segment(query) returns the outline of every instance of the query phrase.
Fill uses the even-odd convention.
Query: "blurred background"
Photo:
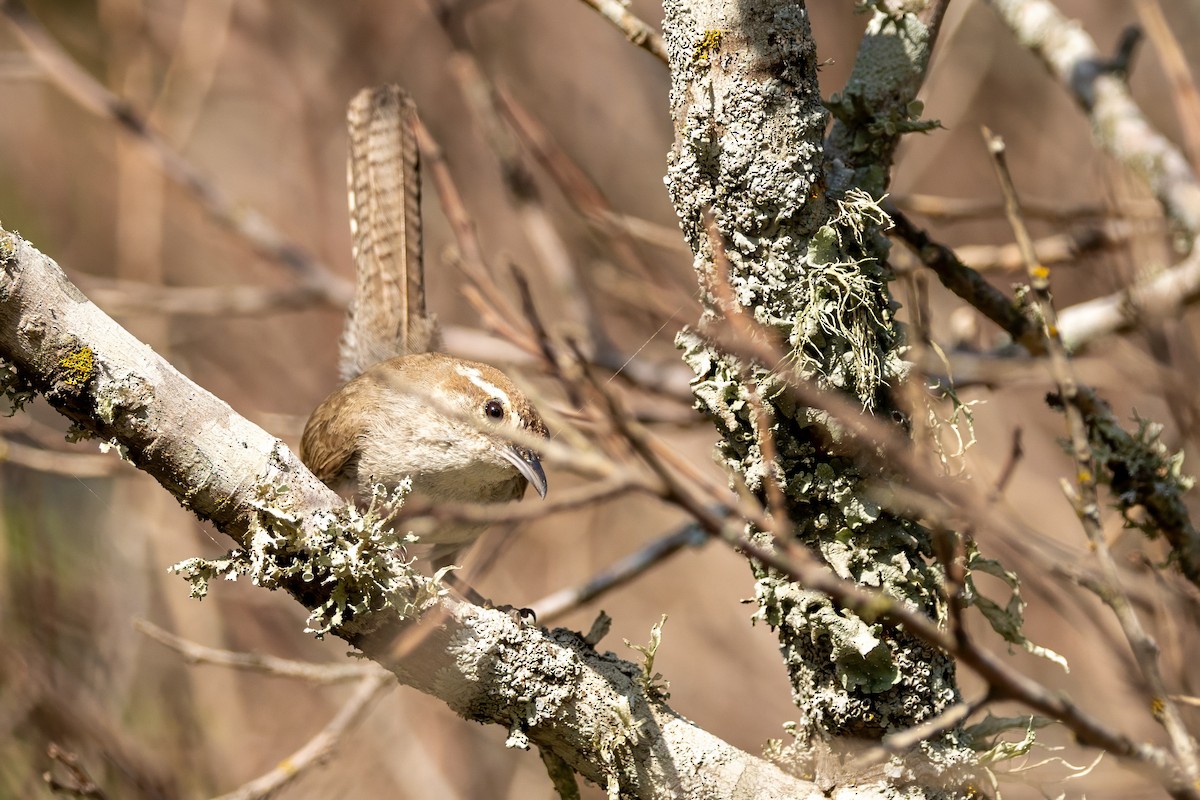
[[[9,4],[0,18],[0,221],[52,257],[103,307],[195,381],[294,446],[307,415],[334,386],[343,309],[334,301],[352,274],[345,199],[345,105],[364,86],[397,81],[409,90],[441,148],[501,287],[511,293],[510,262],[527,273],[546,324],[555,331],[608,336],[612,352],[653,366],[666,390],[615,383],[687,459],[709,470],[715,433],[681,401],[673,335],[695,318],[694,277],[662,182],[672,137],[666,68],[581,2],[514,0],[451,3],[448,22],[425,0],[272,3],[265,0],[82,0]],[[272,768],[319,731],[353,691],[188,663],[134,630],[138,618],[209,646],[325,662],[343,661],[345,644],[311,639],[298,604],[243,583],[219,583],[202,603],[166,567],[191,555],[219,556],[231,545],[147,478],[90,443],[64,443],[65,422],[41,404],[0,424],[0,797],[50,797],[42,778],[50,741],[75,754],[110,797],[199,798],[221,794]],[[1093,146],[1087,122],[1068,96],[979,1],[953,2],[922,98],[943,129],[906,140],[898,157],[892,196],[939,239],[960,248],[1004,290],[1023,279],[994,247],[1011,242],[979,127],[984,123],[1005,137],[1017,186],[1029,202],[1059,213],[1030,217],[1035,237],[1074,236],[1094,242],[1054,269],[1054,291],[1061,306],[1110,292],[1175,260],[1170,232],[1142,185]],[[615,619],[604,646],[633,659],[622,638],[644,644],[652,624],[669,615],[655,667],[669,680],[672,706],[709,731],[755,754],[796,715],[770,630],[751,624],[752,579],[744,560],[718,543],[681,552],[633,583],[577,609],[557,623],[586,630],[601,607]],[[283,797],[553,798],[538,755],[504,749],[505,731],[462,722],[438,702],[399,687],[369,713],[330,763],[305,774]],[[1137,739],[1162,740],[1140,679],[1107,609],[1027,556],[1032,543],[984,538],[981,545],[1024,578],[1030,637],[1068,657],[1072,672],[1018,653],[1017,664]],[[960,395],[974,401],[976,445],[955,466],[967,479],[993,485],[1019,427],[1026,450],[1002,504],[1064,559],[1087,559],[1083,535],[1057,481],[1073,471],[1059,444],[1065,425],[1042,401],[1050,383],[1042,366],[1015,362]],[[643,497],[625,498],[490,535],[478,553],[482,594],[521,607],[580,581],[680,524],[682,515]],[[1166,425],[1165,442],[1196,464],[1196,320],[1188,314],[1089,345],[1078,360],[1081,373],[1127,420],[1134,410]],[[1107,513],[1106,522],[1147,623],[1159,638],[1168,685],[1198,695],[1196,598],[1158,570],[1165,553]],[[488,121],[471,111],[472,69],[494,80],[605,196],[614,214],[598,226],[516,135],[509,140],[527,167],[525,195],[514,195]],[[453,234],[427,174],[424,202],[429,303],[449,328],[449,347],[463,355],[503,362],[506,352],[462,294]],[[1029,763],[1048,762],[1007,780],[1005,796],[1159,796],[1155,786],[1106,757],[1089,773],[1064,781],[1097,756],[1051,728]],[[1160,7],[1196,75],[1200,21],[1198,0],[1060,0],[1106,51],[1147,7]],[[1004,343],[988,322],[925,277],[896,245],[897,298],[909,308],[913,289],[928,291],[931,333],[946,349],[989,350]],[[865,21],[847,1],[809,3],[826,97],[845,83]],[[1144,112],[1170,139],[1183,141],[1171,84],[1153,40],[1138,53],[1129,82]],[[185,288],[269,287],[286,299],[262,309],[213,308],[156,287]],[[237,227],[266,225],[321,266],[305,271],[264,253]],[[148,122],[166,147],[149,144],[120,122],[103,88]],[[540,375],[518,363],[512,368],[566,410],[570,402]],[[628,7],[657,28],[661,6],[634,0]],[[934,197],[951,216],[918,213],[918,195]],[[550,470],[552,492],[581,480]],[[964,693],[976,697],[979,683],[963,670]],[[961,200],[989,207],[965,216]],[[174,180],[190,168],[202,183]]]

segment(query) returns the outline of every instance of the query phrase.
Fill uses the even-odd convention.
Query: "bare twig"
[[[619,0],[582,0],[622,31],[632,43],[648,52],[665,64],[668,60],[667,51],[660,35],[649,25],[628,10],[627,5]]]
[[[122,462],[105,455],[44,449],[21,444],[5,437],[0,437],[0,463],[9,463],[40,472],[71,476],[79,478],[111,476],[122,469]]]
[[[614,563],[581,585],[552,593],[531,605],[539,621],[545,624],[555,620],[598,597],[629,583],[686,547],[699,547],[708,541],[708,535],[694,523],[687,523],[675,531],[658,537],[637,551]]]
[[[380,673],[380,668],[376,664],[344,663],[319,664],[275,657],[258,653],[238,652],[208,647],[179,637],[144,619],[136,619],[133,624],[136,630],[180,654],[190,664],[208,664],[324,684],[340,683],[359,679]]]
[[[325,727],[296,752],[281,761],[277,767],[231,792],[222,795],[215,800],[261,800],[272,795],[293,782],[307,771],[328,761],[334,754],[345,736],[365,715],[375,703],[381,697],[395,685],[395,677],[380,670],[379,673],[362,678],[351,697]]]
[[[290,241],[264,217],[250,209],[237,206],[206,176],[185,159],[126,102],[112,93],[75,62],[28,12],[17,2],[0,3],[0,11],[11,23],[10,28],[46,76],[69,97],[90,112],[111,120],[122,130],[144,144],[162,166],[165,175],[195,199],[215,221],[234,232],[264,256],[286,267],[298,276],[304,286],[333,306],[345,307],[351,295],[351,287],[298,245]]]
[[[565,305],[564,318],[580,327],[589,342],[604,343],[608,341],[603,324],[568,247],[551,219],[529,165],[509,123],[499,110],[495,84],[476,59],[464,26],[465,20],[451,5],[440,0],[430,0],[434,15],[451,45],[451,72],[457,80],[462,95],[499,164],[501,174],[518,221],[524,229],[525,237],[537,255],[545,276],[558,291]]]
[[[1156,715],[1167,730],[1183,780],[1176,779],[1170,789],[1182,795],[1200,793],[1200,764],[1197,760],[1196,744],[1184,724],[1177,705],[1170,701],[1158,660],[1158,646],[1142,626],[1139,618],[1122,589],[1119,575],[1106,541],[1101,523],[1095,457],[1089,442],[1087,426],[1082,414],[1075,404],[1078,388],[1059,332],[1049,284],[1049,270],[1037,262],[1032,243],[1021,217],[1016,191],[1007,168],[1003,141],[985,129],[985,137],[1004,194],[1008,218],[1024,257],[1033,294],[1033,312],[1041,321],[1051,369],[1063,400],[1070,438],[1072,455],[1076,463],[1076,488],[1079,496],[1072,498],[1084,531],[1099,562],[1106,585],[1100,597],[1114,610],[1160,712]]]
[[[627,218],[618,215],[601,190],[537,118],[502,87],[497,87],[496,98],[500,108],[532,155],[553,179],[562,193],[581,215],[607,237],[607,242],[616,258],[627,272],[658,288],[662,288],[660,274],[650,269],[638,253],[631,240],[636,234],[624,222]],[[659,245],[665,239],[669,247],[688,252],[678,227],[668,229],[643,223],[657,232]],[[657,303],[661,315],[670,312],[657,291],[652,293],[651,301]]]
[[[907,213],[946,223],[962,222],[1004,216],[1004,202],[988,198],[952,198],[922,194],[895,194],[888,197],[895,207]],[[1116,219],[1161,219],[1161,208],[1147,201],[1145,207],[1115,208],[1101,204],[1092,204],[1065,206],[1060,198],[1024,200],[1022,206],[1027,217],[1058,223],[1072,223],[1099,218]]]
[[[242,285],[202,287],[164,286],[128,280],[114,280],[88,276],[80,278],[80,284],[95,303],[113,315],[150,314],[181,316],[255,316],[303,310],[318,305],[330,305],[330,298],[310,286],[271,287]]]
[[[1036,327],[1015,302],[993,286],[975,270],[962,263],[953,250],[931,239],[928,234],[910,221],[907,216],[885,201],[884,207],[894,223],[892,232],[912,249],[924,264],[934,271],[944,286],[969,303],[998,325],[1033,354],[1042,354],[1044,347]]]
[[[61,765],[67,771],[67,780],[60,780],[50,771],[44,772],[42,777],[51,792],[72,797],[89,798],[93,800],[105,800],[107,796],[82,765],[77,755],[61,748],[52,742],[47,749],[47,755],[53,762]]]
[[[1081,228],[1071,232],[1047,236],[1034,242],[1034,248],[1040,262],[1044,264],[1068,264],[1080,261],[1083,255],[1112,249],[1133,239],[1134,231],[1130,224],[1114,221],[1100,225]],[[1019,249],[1013,244],[995,246],[989,245],[968,245],[957,247],[955,251],[962,262],[981,272],[1023,270],[1024,264]]]
[[[1200,96],[1181,45],[1165,16],[1159,0],[1134,0],[1138,15],[1157,51],[1164,69],[1171,83],[1172,95],[1180,123],[1179,132],[1184,142],[1184,148],[1194,169],[1200,169]]]
[[[991,493],[991,497],[997,499],[1002,497],[1011,479],[1015,473],[1017,467],[1024,454],[1022,439],[1022,431],[1021,427],[1016,427],[1013,431],[1009,455],[996,481]]]
[[[1150,124],[1132,98],[1121,76],[1113,73],[1111,61],[1102,57],[1084,29],[1065,18],[1050,0],[988,0],[1021,43],[1031,49],[1070,92],[1087,115],[1099,145],[1144,180],[1167,214],[1188,236],[1191,251],[1178,264],[1123,291],[1062,310],[1058,316],[1064,344],[1069,351],[1103,335],[1134,326],[1142,315],[1162,316],[1172,314],[1200,298],[1200,182],[1191,166],[1177,148]]]
[[[548,776],[560,800],[579,800],[581,795],[575,777],[575,773],[563,759],[547,748],[539,748],[539,754],[546,768]]]

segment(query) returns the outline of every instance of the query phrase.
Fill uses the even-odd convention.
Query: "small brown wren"
[[[377,483],[390,490],[409,478],[413,495],[438,503],[497,503],[520,499],[529,483],[544,498],[548,485],[537,454],[512,438],[513,432],[546,437],[546,426],[525,395],[499,369],[436,352],[441,339],[436,319],[425,312],[417,114],[413,101],[399,86],[391,85],[364,89],[351,101],[347,115],[350,145],[348,164],[350,220],[356,275],[355,297],[341,343],[343,385],[322,402],[309,418],[301,440],[300,458],[322,482],[343,493],[369,497]],[[443,566],[481,534],[487,523],[453,522],[421,536],[421,542],[433,544],[433,563]]]
[[[369,496],[375,483],[392,488],[408,477],[412,482],[412,494],[434,502],[495,503],[520,499],[529,483],[544,498],[548,484],[536,452],[510,441],[506,434],[511,431],[540,436],[547,434],[543,421],[524,394],[503,373],[491,366],[438,353],[423,353],[393,358],[373,366],[332,393],[311,415],[301,441],[301,458],[317,477],[336,490]],[[487,523],[458,522],[442,524],[437,531],[421,537],[421,542],[434,544],[433,561],[442,563],[480,536]]]

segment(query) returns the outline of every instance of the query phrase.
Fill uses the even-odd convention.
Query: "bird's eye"
[[[487,417],[496,420],[504,419],[505,413],[503,405],[499,400],[492,399],[487,401],[484,407],[484,411]]]

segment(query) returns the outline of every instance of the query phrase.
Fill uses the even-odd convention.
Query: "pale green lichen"
[[[341,635],[355,635],[367,632],[362,626],[378,616],[377,612],[390,608],[404,619],[417,616],[444,592],[438,581],[414,573],[404,547],[408,540],[390,526],[409,488],[407,482],[390,492],[377,486],[365,513],[351,503],[338,513],[321,513],[304,521],[280,503],[281,487],[261,486],[256,504],[259,513],[246,538],[247,546],[218,559],[189,558],[169,568],[184,577],[192,584],[192,596],[202,598],[207,594],[209,582],[219,577],[234,581],[240,576],[249,577],[255,584],[271,589],[294,587],[296,580],[312,585],[314,593],[323,599],[311,608],[306,630],[320,638],[335,629]]]
[[[877,194],[886,190],[892,158],[900,138],[905,134],[932,130],[941,126],[937,121],[920,119],[924,106],[917,98],[930,56],[929,28],[915,15],[897,7],[894,1],[886,4],[872,3],[874,12],[858,50],[852,73],[842,92],[831,97],[826,106],[836,120],[828,140],[828,152],[854,172],[851,184]]]
[[[601,758],[601,767],[606,779],[605,789],[609,800],[620,800],[621,796],[620,783],[621,761],[632,757],[632,748],[639,739],[641,722],[635,719],[628,698],[621,696],[610,708],[608,723],[602,729],[593,731],[592,743],[593,749],[599,753]]]
[[[983,557],[974,542],[968,542],[966,550],[966,572],[962,594],[963,600],[967,606],[977,608],[989,623],[994,631],[1009,643],[1019,646],[1027,652],[1057,664],[1069,673],[1069,667],[1065,658],[1052,650],[1034,643],[1024,635],[1024,612],[1026,603],[1022,595],[1019,577],[996,560]],[[1009,590],[1009,598],[1002,606],[981,593],[978,589],[974,577],[977,573],[991,575],[1006,584]]]
[[[529,732],[543,726],[559,724],[579,706],[586,705],[586,696],[579,696],[580,681],[585,672],[579,657],[580,637],[560,629],[550,635],[558,637],[557,646],[548,646],[544,631],[518,622],[509,615],[492,610],[467,608],[459,616],[455,636],[447,643],[446,652],[453,660],[455,666],[445,674],[454,676],[446,687],[439,689],[439,695],[448,697],[454,709],[468,719],[503,721],[508,727],[507,747],[528,748],[530,740]],[[462,680],[472,686],[464,691]]]
[[[1035,730],[1053,725],[1055,721],[1039,715],[1024,715],[1013,717],[997,717],[988,712],[982,721],[966,727],[963,732],[969,736],[975,749],[979,751],[981,763],[993,763],[1014,758],[1028,754],[1036,742]],[[1022,735],[1021,742],[1012,742],[999,738],[1012,731],[1020,731]]]
[[[1127,432],[1104,402],[1090,395],[1081,397],[1077,404],[1083,412],[1093,456],[1099,467],[1098,479],[1108,486],[1127,527],[1138,529],[1150,537],[1165,535],[1173,549],[1172,556],[1190,579],[1200,584],[1200,535],[1192,523],[1183,496],[1195,486],[1195,479],[1183,471],[1184,454],[1182,450],[1172,453],[1162,440],[1163,426],[1142,417],[1135,411],[1132,417],[1137,427],[1134,433]],[[1061,406],[1061,401],[1054,397],[1052,405]]]
[[[920,396],[925,408],[925,419],[929,434],[928,439],[934,453],[947,475],[958,476],[965,468],[965,454],[976,443],[973,407],[984,402],[978,399],[966,401],[960,398],[955,386],[950,362],[936,342],[928,342],[931,351],[940,358],[946,377],[929,379],[925,391]],[[949,413],[942,412],[949,405]]]
[[[647,697],[653,700],[664,701],[670,698],[669,682],[665,680],[662,674],[654,671],[654,663],[657,651],[662,642],[662,629],[667,619],[667,615],[663,614],[659,622],[654,624],[651,628],[650,639],[647,645],[632,644],[628,639],[624,640],[625,645],[641,654],[643,658],[641,677],[641,685]]]

